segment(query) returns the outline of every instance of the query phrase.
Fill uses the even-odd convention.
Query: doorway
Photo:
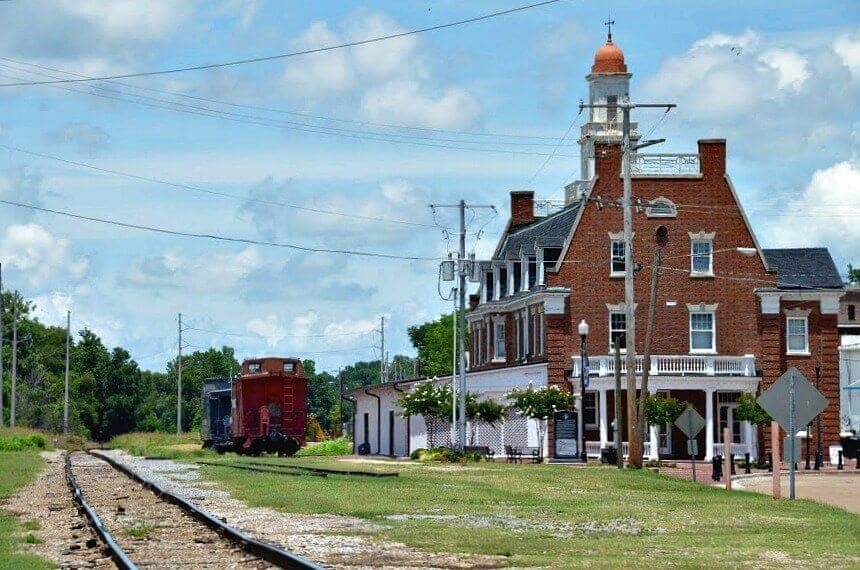
[[[395,413],[392,409],[389,412],[389,444],[388,442],[389,450],[389,456],[394,457],[395,453],[394,447],[395,443]]]

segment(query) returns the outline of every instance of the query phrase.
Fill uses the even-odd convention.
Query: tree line
[[[70,347],[70,398],[69,421],[70,432],[98,441],[106,441],[115,435],[132,431],[176,431],[177,358],[168,360],[164,371],[142,370],[129,351],[121,347],[108,348],[90,328],[73,331]],[[61,327],[45,325],[34,316],[35,304],[17,291],[3,291],[3,354],[4,372],[2,381],[4,425],[9,425],[11,406],[13,322],[17,315],[18,340],[17,344],[16,425],[56,432],[63,430],[63,400],[65,373],[66,330]],[[340,391],[377,384],[381,381],[380,360],[360,361],[343,368],[339,375],[317,371],[315,361],[303,360],[309,387],[308,407],[327,433],[338,433],[341,423]],[[410,338],[418,351],[417,363],[410,356],[396,355],[388,365],[386,376],[389,380],[412,377],[417,369],[419,375],[448,374],[451,368],[452,348],[451,314],[438,320],[408,329]],[[240,365],[231,346],[196,351],[182,356],[182,431],[196,431],[200,424],[202,382],[208,378],[228,378],[236,374]],[[348,403],[344,403],[343,412],[347,419],[351,413]]]

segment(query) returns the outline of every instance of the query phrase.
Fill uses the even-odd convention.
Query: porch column
[[[659,454],[658,429],[656,425],[649,425],[650,456],[650,460],[659,460]]]
[[[601,449],[606,448],[608,441],[608,419],[607,396],[607,390],[602,388],[599,392],[599,424],[600,446]]]
[[[752,459],[756,459],[756,450],[753,444],[753,433],[752,426],[751,422],[747,421],[743,421],[742,429],[743,431],[743,440]]]
[[[713,393],[714,395],[714,390],[708,388],[705,392],[705,402],[706,422],[705,426],[706,430],[705,443],[705,454],[704,461],[710,461],[713,457],[714,435]]]

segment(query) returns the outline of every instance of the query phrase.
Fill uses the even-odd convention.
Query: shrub
[[[484,459],[480,454],[474,453],[464,454],[454,449],[443,447],[436,447],[428,449],[418,449],[412,452],[409,458],[424,462],[464,463],[471,462],[479,462]]]
[[[329,456],[348,455],[352,454],[352,449],[353,445],[351,440],[345,436],[340,438],[332,439],[302,448],[295,454],[298,456]]]
[[[0,452],[7,451],[42,450],[49,448],[47,436],[34,431],[21,429],[5,429],[0,431]]]

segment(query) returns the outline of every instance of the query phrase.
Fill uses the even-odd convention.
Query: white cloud
[[[355,47],[348,50],[335,50],[312,54],[288,61],[280,83],[287,94],[297,101],[318,106],[335,100],[357,102],[357,107],[371,120],[402,123],[417,126],[444,128],[460,127],[475,123],[482,110],[479,100],[463,87],[440,84],[434,77],[419,49],[418,39],[410,36]],[[382,13],[361,11],[349,17],[341,32],[336,32],[326,21],[315,21],[290,44],[291,50],[304,50],[399,33],[406,30]]]
[[[132,266],[127,275],[119,279],[122,284],[138,287],[183,287],[195,291],[230,291],[252,272],[262,267],[263,261],[261,253],[253,246],[237,252],[217,252],[190,259],[175,250],[168,250],[161,255],[140,260]]]
[[[860,166],[857,162],[843,161],[826,168],[815,171],[810,181],[800,196],[787,204],[782,215],[775,222],[767,226],[775,244],[783,246],[828,246],[835,258],[851,260],[857,253],[857,245],[860,241],[860,226],[857,222],[857,214],[860,210]]]
[[[777,87],[780,89],[790,88],[796,91],[800,90],[810,75],[807,66],[807,60],[794,51],[790,50],[776,49],[771,49],[761,55],[760,60],[775,70],[778,75],[778,80]]]
[[[279,344],[283,339],[287,337],[288,332],[286,328],[280,324],[278,318],[273,315],[263,318],[255,318],[247,322],[246,329],[262,337],[269,346],[273,348]]]
[[[348,52],[344,50],[333,50],[305,56],[295,63],[288,64],[281,82],[289,92],[308,96],[319,96],[324,94],[343,91],[353,86],[355,79],[355,73],[350,61]],[[304,50],[339,44],[343,41],[330,30],[326,22],[318,21],[311,24],[305,32],[290,44],[292,50]]]
[[[0,256],[9,267],[16,269],[34,286],[40,286],[56,275],[63,275],[80,280],[87,272],[90,263],[83,257],[75,257],[70,250],[70,244],[68,240],[56,237],[40,225],[33,223],[8,226],[0,250]]]
[[[108,148],[110,140],[110,136],[107,131],[100,127],[83,123],[77,122],[75,123],[69,123],[45,133],[45,138],[47,142],[54,144],[63,144],[73,146],[79,151],[90,155],[94,155]]]
[[[453,87],[449,87],[432,94],[427,94],[425,90],[416,80],[396,80],[366,92],[361,105],[368,116],[377,121],[387,120],[406,124],[437,128],[463,128],[474,122],[481,110],[480,104],[474,96],[464,89]]]
[[[329,341],[342,342],[344,340],[338,340],[337,337],[350,336],[354,335],[358,336],[376,331],[379,324],[378,320],[374,319],[362,319],[356,320],[344,319],[328,324],[324,330],[324,334],[330,337]]]
[[[860,79],[860,35],[852,37],[848,35],[843,35],[836,39],[833,44],[833,50],[838,54],[841,59],[843,64],[849,69],[854,79]]]

